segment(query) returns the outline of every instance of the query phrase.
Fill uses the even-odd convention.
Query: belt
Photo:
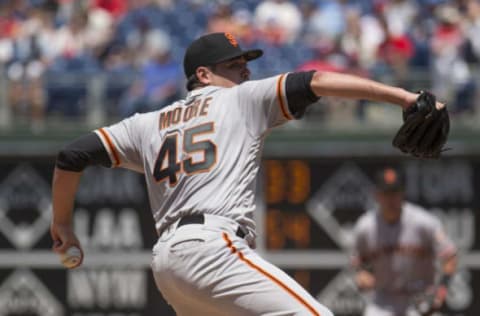
[[[195,214],[193,215],[188,215],[181,218],[177,226],[178,227],[185,225],[192,224],[204,224],[205,222],[205,216],[202,214]],[[236,236],[243,238],[247,235],[246,234],[243,229],[239,225],[236,231]]]

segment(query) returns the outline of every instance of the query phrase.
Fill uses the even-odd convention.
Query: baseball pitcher
[[[143,174],[146,182],[153,217],[159,238],[153,249],[152,270],[158,289],[179,315],[312,315],[331,316],[332,313],[285,273],[260,257],[254,250],[256,233],[253,219],[256,177],[259,169],[264,138],[272,128],[301,117],[308,106],[316,102],[320,96],[340,96],[390,102],[406,109],[416,102],[418,94],[365,79],[337,73],[305,72],[287,73],[257,81],[249,81],[250,72],[246,63],[263,55],[261,50],[242,50],[234,37],[228,33],[215,33],[200,37],[189,46],[184,57],[184,68],[189,92],[186,97],[158,111],[135,115],[116,124],[98,129],[72,142],[59,152],[53,178],[53,215],[51,230],[55,253],[64,253],[72,244],[81,247],[72,229],[72,211],[75,193],[83,170],[90,165],[127,168]],[[432,105],[438,112],[444,108],[444,104],[436,103]]]
[[[441,307],[445,299],[447,292],[448,281],[456,269],[456,248],[444,231],[439,220],[430,213],[418,206],[404,201],[404,183],[402,173],[394,168],[388,167],[379,171],[375,179],[376,183],[376,197],[378,208],[368,212],[359,219],[355,227],[355,238],[353,263],[356,270],[355,280],[360,290],[372,290],[373,294],[364,312],[364,316],[390,316],[431,315]],[[441,264],[440,271],[436,268],[438,260]]]

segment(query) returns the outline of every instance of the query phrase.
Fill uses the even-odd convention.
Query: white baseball
[[[61,254],[60,257],[62,264],[67,268],[73,268],[77,266],[81,261],[82,259],[82,255],[81,251],[78,247],[74,246],[73,246],[69,248],[68,248],[65,253]]]

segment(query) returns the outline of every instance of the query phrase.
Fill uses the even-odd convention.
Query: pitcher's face
[[[219,63],[213,66],[209,67],[200,67],[206,69],[201,75],[201,81],[209,85],[224,87],[229,88],[239,84],[250,79],[250,71],[247,66],[247,60],[243,57],[239,57],[234,59]]]

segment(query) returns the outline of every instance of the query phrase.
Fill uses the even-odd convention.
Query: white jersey
[[[454,244],[447,236],[440,221],[421,207],[410,203],[404,203],[400,220],[393,224],[387,223],[376,209],[361,216],[355,227],[355,249],[354,259],[365,265],[370,265],[376,280],[376,292],[383,297],[399,295],[410,295],[422,292],[429,286],[433,284],[436,270],[435,263],[437,258],[453,255],[456,250]]]
[[[95,131],[108,151],[113,167],[121,167],[144,173],[149,197],[157,231],[161,234],[169,225],[182,216],[199,213],[219,215],[233,219],[254,234],[255,227],[253,221],[255,182],[260,163],[260,155],[267,130],[294,118],[289,109],[285,93],[285,74],[261,80],[246,82],[231,88],[225,88],[210,86],[195,90],[189,93],[186,98],[158,111],[142,114],[137,114],[118,123]]]

